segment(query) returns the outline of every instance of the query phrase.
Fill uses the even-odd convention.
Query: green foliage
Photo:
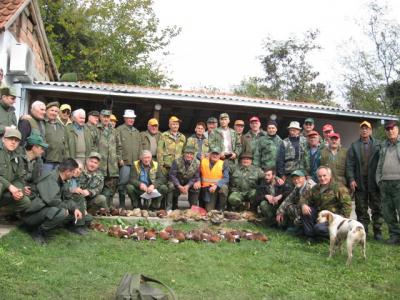
[[[369,240],[367,247],[367,261],[362,260],[358,245],[354,250],[353,263],[351,267],[345,267],[346,251],[338,252],[331,260],[327,260],[329,243],[310,245],[303,240],[286,235],[282,232],[258,227],[248,224],[241,224],[252,230],[261,230],[269,236],[271,241],[265,244],[257,241],[243,241],[237,244],[222,242],[218,244],[187,242],[176,244],[159,240],[152,242],[147,241],[139,242],[109,237],[106,233],[92,232],[87,236],[77,236],[64,231],[58,231],[56,237],[46,246],[37,246],[27,234],[17,230],[0,239],[0,267],[2,274],[0,293],[2,299],[112,299],[121,278],[127,272],[145,274],[158,279],[170,286],[181,299],[397,299],[400,292],[400,278],[398,274],[400,264],[398,247],[389,246]]]
[[[173,27],[159,28],[159,22],[152,8],[153,1],[147,0],[137,0],[133,1],[125,0],[118,1],[108,0],[41,0],[42,17],[56,63],[61,73],[77,72],[80,80],[126,83],[141,85],[159,86],[166,84],[169,80],[163,73],[158,64],[150,59],[150,55],[156,51],[160,51],[167,46],[172,38],[179,34],[180,29]]]
[[[302,40],[292,36],[285,40],[275,40],[270,37],[267,38],[264,47],[266,54],[260,58],[265,72],[265,77],[261,78],[252,77],[241,82],[240,86],[235,89],[235,93],[242,95],[261,97],[267,97],[284,100],[290,100],[306,102],[311,102],[328,105],[334,104],[332,97],[333,93],[327,85],[316,80],[320,73],[314,70],[307,58],[311,52],[321,49],[315,42],[319,33],[318,31],[308,31]]]
[[[371,1],[367,7],[368,18],[359,20],[360,27],[368,43],[363,42],[349,41],[344,47],[353,49],[342,57],[342,63],[345,68],[344,77],[344,94],[351,108],[388,113],[396,113],[399,109],[391,105],[395,103],[391,97],[388,88],[394,81],[399,80],[400,70],[400,25],[396,21],[389,18],[390,8],[375,1]],[[362,43],[362,47],[358,46]]]

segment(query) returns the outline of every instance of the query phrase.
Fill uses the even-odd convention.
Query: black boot
[[[36,242],[41,245],[45,245],[48,244],[49,239],[47,234],[46,231],[45,231],[39,227],[35,230],[31,232],[31,236],[35,242]]]

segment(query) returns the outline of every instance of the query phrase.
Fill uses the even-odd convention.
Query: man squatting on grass
[[[117,185],[120,194],[128,191],[132,208],[147,207],[154,210],[162,208],[169,209],[178,205],[176,199],[191,199],[192,205],[198,202],[190,197],[193,191],[180,183],[189,181],[196,172],[190,169],[196,166],[199,175],[193,184],[199,194],[199,205],[207,209],[232,210],[250,209],[268,216],[267,226],[273,226],[314,239],[328,234],[326,224],[315,225],[315,217],[320,210],[327,209],[348,217],[351,210],[349,187],[355,196],[357,218],[363,223],[367,231],[370,220],[368,208],[372,210],[373,231],[375,240],[382,240],[381,227],[382,215],[389,227],[389,244],[400,245],[400,225],[397,216],[400,210],[400,140],[397,120],[385,123],[386,140],[382,142],[372,137],[372,126],[367,120],[359,124],[360,138],[356,140],[348,151],[340,146],[340,138],[336,140],[339,152],[330,146],[329,139],[340,136],[331,124],[323,125],[324,139],[319,135],[313,118],[307,118],[302,127],[298,121],[292,121],[288,127],[289,137],[283,140],[277,135],[278,123],[269,119],[264,129],[259,117],[253,115],[247,123],[252,125],[246,134],[239,133],[229,127],[230,116],[226,113],[221,113],[218,119],[211,115],[207,120],[207,135],[203,132],[205,128],[204,123],[194,122],[202,125],[202,132],[196,132],[196,138],[187,139],[179,130],[182,120],[175,116],[169,117],[169,131],[159,133],[158,119],[150,119],[144,124],[133,123],[136,117],[134,110],[125,110],[123,117],[116,116],[125,123],[115,129],[107,125],[111,110],[90,111],[91,120],[86,123],[84,117],[78,124],[75,117],[73,124],[63,114],[71,111],[71,105],[65,104],[60,105],[60,119],[49,115],[45,117],[46,126],[40,126],[41,118],[22,118],[20,122],[29,123],[33,137],[24,136],[24,148],[26,142],[47,149],[32,156],[29,149],[21,149],[22,134],[16,129],[15,102],[15,91],[6,87],[1,89],[0,110],[0,207],[9,214],[20,219],[30,230],[34,239],[40,243],[48,242],[50,230],[60,226],[67,226],[70,231],[79,234],[84,234],[92,216],[87,213],[88,206],[94,214],[97,208],[119,206],[113,200]],[[57,152],[57,162],[53,168],[35,170],[36,175],[32,177],[32,165],[45,166],[55,161],[49,155],[55,148],[70,150]],[[326,147],[324,154],[332,164],[333,169],[320,165],[321,150]],[[251,189],[258,198],[248,197],[249,191],[240,183],[251,179]],[[61,134],[64,125],[65,138],[56,138],[57,145],[53,145],[54,129]],[[81,168],[67,153],[76,153],[75,158],[80,158]],[[157,198],[144,201],[141,197],[144,192]],[[148,129],[139,134],[134,124]],[[45,108],[58,107],[58,103],[49,103]],[[245,121],[239,120],[233,124],[247,126]],[[211,125],[216,125],[219,119],[221,127],[212,129]],[[119,207],[126,204],[122,195]],[[285,187],[283,193],[277,190],[279,186]],[[100,124],[97,119],[93,120],[93,116],[100,116]],[[118,180],[119,174],[125,174],[123,179]],[[116,183],[110,186],[110,178]],[[252,171],[246,176],[247,169]],[[144,161],[145,156],[151,162]]]

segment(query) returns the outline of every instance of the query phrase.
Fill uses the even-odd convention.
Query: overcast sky
[[[361,30],[355,24],[355,20],[366,16],[365,4],[369,1],[359,0],[337,0],[333,1],[321,0],[282,0],[278,1],[256,0],[155,0],[154,7],[157,16],[160,20],[161,26],[176,25],[182,28],[181,34],[174,39],[168,48],[170,55],[163,59],[157,58],[165,67],[174,81],[185,89],[192,89],[207,86],[216,87],[224,91],[228,91],[245,77],[262,75],[262,67],[257,57],[263,54],[262,41],[268,34],[277,39],[287,39],[291,34],[302,35],[305,31],[316,28],[320,30],[319,44],[323,47],[322,51],[312,56],[312,62],[316,70],[322,74],[319,80],[331,83],[336,90],[339,79],[338,75],[340,71],[338,47],[351,37],[362,41]],[[393,16],[400,20],[400,1],[381,1],[386,2],[392,7]]]

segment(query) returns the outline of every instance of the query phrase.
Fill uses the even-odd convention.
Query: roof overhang
[[[118,85],[91,83],[61,82],[44,82],[40,81],[32,84],[26,84],[21,86],[27,90],[49,92],[60,92],[84,95],[95,95],[126,98],[138,98],[151,99],[163,102],[174,102],[179,101],[191,103],[222,105],[241,107],[250,107],[262,109],[270,109],[280,111],[302,112],[303,113],[324,115],[332,117],[335,116],[355,118],[359,119],[363,118],[379,120],[398,120],[398,116],[373,112],[356,110],[318,105],[310,103],[305,103],[289,101],[283,101],[228,95],[213,95],[209,94],[161,89],[140,87],[124,85]]]

